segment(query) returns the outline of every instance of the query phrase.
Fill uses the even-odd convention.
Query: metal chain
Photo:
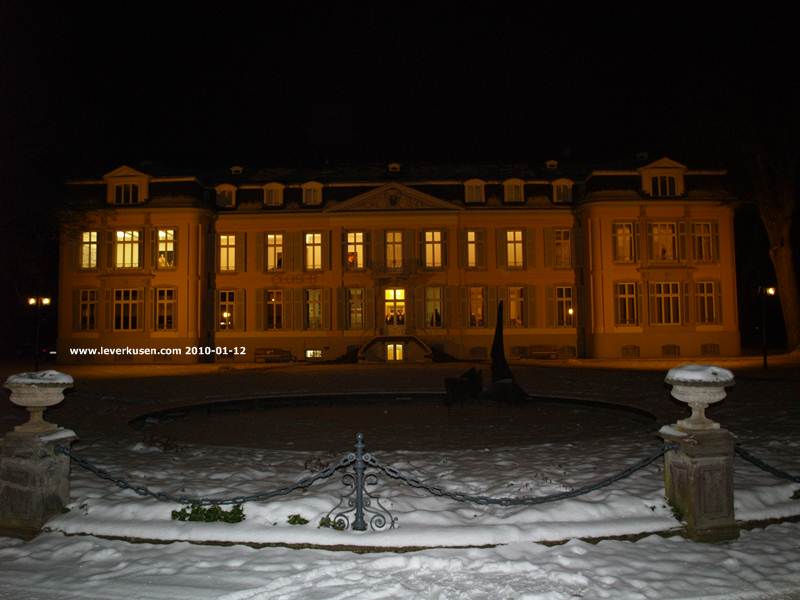
[[[667,451],[675,449],[675,444],[666,444],[657,452],[636,462],[635,464],[619,473],[601,480],[570,491],[553,494],[545,496],[516,498],[510,497],[495,498],[477,495],[472,495],[456,491],[445,490],[439,487],[427,485],[418,479],[402,473],[396,469],[383,464],[371,456],[365,456],[365,462],[378,469],[390,477],[404,482],[412,487],[425,490],[433,495],[448,497],[459,502],[486,505],[515,506],[526,505],[536,505],[574,497],[588,493],[630,476],[635,472],[647,466],[664,455]]]
[[[737,444],[735,447],[735,451],[740,457],[763,470],[772,474],[779,478],[788,480],[796,483],[800,483],[800,477],[788,473],[771,466],[751,454],[742,448]]]
[[[300,480],[289,486],[273,490],[245,496],[238,496],[231,498],[216,498],[177,496],[163,492],[155,492],[145,486],[137,486],[120,477],[116,477],[105,470],[94,465],[87,460],[73,453],[69,448],[62,446],[57,446],[56,451],[67,456],[83,468],[102,478],[112,482],[122,489],[129,489],[141,496],[149,496],[161,501],[167,501],[182,504],[215,505],[240,504],[247,502],[267,500],[274,497],[286,495],[296,490],[307,488],[319,480],[330,477],[338,470],[351,464],[355,461],[355,456],[352,452],[344,456],[336,463],[311,476]]]

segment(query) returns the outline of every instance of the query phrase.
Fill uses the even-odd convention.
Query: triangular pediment
[[[380,211],[429,210],[458,210],[458,207],[453,204],[402,184],[396,183],[387,184],[327,207],[326,212]]]
[[[640,168],[640,170],[665,169],[686,169],[686,166],[671,159],[665,156]]]
[[[144,173],[126,165],[123,165],[107,173],[103,176],[103,179],[108,179],[130,177],[146,178],[149,177],[146,173]]]

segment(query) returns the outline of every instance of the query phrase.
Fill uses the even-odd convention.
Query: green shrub
[[[343,531],[345,528],[345,523],[341,521],[339,522],[327,516],[322,517],[319,523],[318,528],[331,528],[338,531]]]
[[[292,525],[304,525],[310,522],[299,514],[293,514],[288,516],[288,523]]]
[[[223,509],[218,505],[205,506],[197,504],[193,504],[188,507],[184,507],[177,511],[172,511],[172,520],[203,522],[217,522],[236,523],[245,520],[245,515],[241,504],[234,505],[230,510]]]

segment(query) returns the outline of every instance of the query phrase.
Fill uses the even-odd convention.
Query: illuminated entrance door
[[[386,288],[384,294],[384,316],[388,335],[399,335],[405,333],[406,314],[405,289],[401,288]]]

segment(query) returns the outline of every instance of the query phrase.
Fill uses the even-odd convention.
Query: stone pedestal
[[[66,429],[58,429],[50,434],[39,434],[11,432],[0,438],[0,530],[7,534],[15,534],[25,537],[31,537],[37,533],[48,519],[60,513],[69,501],[70,488],[69,483],[70,461],[68,457],[55,451],[56,446],[69,446],[76,438],[74,432]]]

